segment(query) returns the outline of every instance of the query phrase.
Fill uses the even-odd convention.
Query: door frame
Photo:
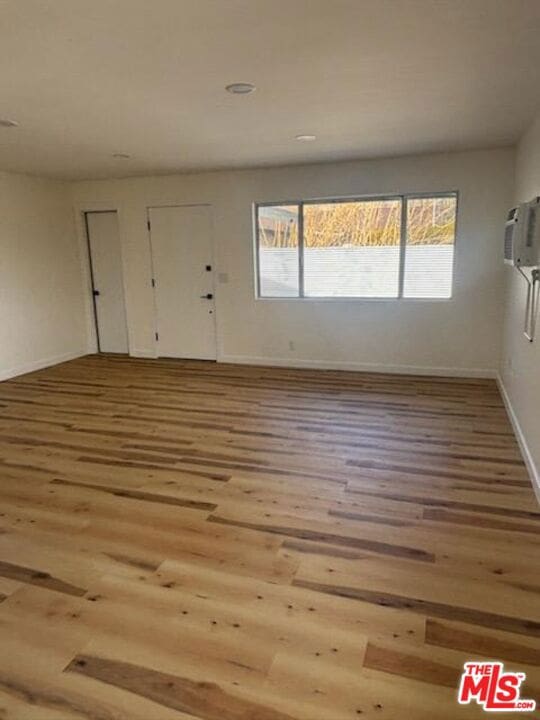
[[[119,246],[121,265],[121,277],[124,300],[124,307],[126,322],[128,349],[128,354],[131,355],[131,344],[129,334],[129,328],[126,297],[125,269],[120,230],[120,214],[117,207],[99,204],[101,206],[79,206],[77,215],[82,229],[83,261],[84,273],[86,277],[87,292],[85,294],[85,300],[89,324],[90,342],[92,346],[91,353],[102,353],[100,346],[98,318],[97,314],[96,299],[94,294],[95,286],[88,220],[88,214],[116,213],[119,232]]]
[[[152,287],[154,327],[155,357],[159,359],[158,342],[158,326],[156,292],[156,287],[154,269],[154,257],[152,243],[151,230],[150,211],[168,208],[184,208],[205,207],[209,209],[210,215],[210,246],[212,269],[212,290],[214,297],[213,328],[215,347],[215,358],[207,360],[200,360],[200,362],[218,362],[220,355],[219,350],[218,323],[217,319],[218,307],[216,289],[216,261],[215,238],[214,215],[214,207],[212,203],[208,202],[195,202],[187,203],[167,203],[146,205],[146,219],[148,243],[150,255],[150,267],[152,275]]]

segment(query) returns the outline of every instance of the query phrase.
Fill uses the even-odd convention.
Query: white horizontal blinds
[[[259,296],[264,297],[299,297],[299,204],[285,204],[283,205],[259,206],[257,210],[258,249],[259,271]]]
[[[403,295],[407,298],[449,298],[452,294],[452,283],[457,201],[455,195],[448,196],[407,198],[407,223]]]
[[[401,198],[321,203],[307,203],[303,204],[304,272],[304,295],[308,297],[397,297],[399,285]]]

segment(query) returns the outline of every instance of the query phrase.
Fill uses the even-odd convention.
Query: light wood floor
[[[483,717],[481,709],[456,705],[456,686],[464,660],[499,659],[529,675],[522,695],[540,699],[540,512],[494,382],[258,368],[201,363],[90,356],[0,384],[0,717],[27,720],[164,720],[195,717],[204,720],[440,720]]]

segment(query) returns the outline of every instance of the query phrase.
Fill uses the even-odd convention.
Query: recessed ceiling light
[[[5,118],[0,118],[0,127],[9,128],[16,127],[20,124],[17,121]]]
[[[225,89],[230,93],[235,94],[241,94],[239,95],[249,94],[255,91],[256,88],[254,84],[245,82],[238,82],[227,85]]]
[[[130,154],[118,152],[112,154],[112,157],[116,159],[128,159],[132,156],[128,155]]]
[[[300,134],[295,137],[296,140],[304,142],[308,142],[316,140],[316,136],[311,134]]]

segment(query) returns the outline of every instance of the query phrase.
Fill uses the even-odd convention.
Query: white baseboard
[[[497,371],[493,369],[419,366],[399,365],[391,365],[372,363],[364,363],[341,361],[319,361],[291,358],[284,358],[226,355],[218,356],[218,362],[225,363],[297,368],[303,368],[322,369],[379,373],[387,373],[409,375],[418,375],[475,378],[487,378],[496,379]]]
[[[88,354],[87,350],[81,350],[54,356],[27,363],[22,364],[16,367],[4,370],[0,370],[0,381],[2,381],[39,370],[48,367],[84,356]]]
[[[515,434],[526,466],[538,501],[540,504],[540,472],[535,463],[531,453],[525,436],[513,407],[509,396],[501,376],[497,373],[497,384]]]

